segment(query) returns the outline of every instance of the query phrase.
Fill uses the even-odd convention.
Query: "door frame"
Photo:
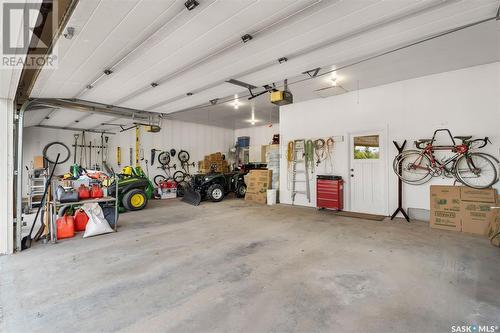
[[[389,168],[388,133],[388,126],[384,127],[379,127],[364,129],[362,130],[350,131],[346,133],[348,146],[347,153],[348,162],[347,165],[347,179],[349,180],[347,183],[347,196],[348,208],[351,212],[353,204],[351,200],[351,171],[352,167],[351,152],[351,147],[352,141],[351,137],[357,135],[368,135],[371,133],[378,133],[382,134],[384,138],[383,142],[381,146],[383,150],[383,155],[381,160],[383,164],[385,177],[385,181],[383,183],[385,190],[385,194],[384,215],[389,217],[389,200],[390,196],[389,191]]]

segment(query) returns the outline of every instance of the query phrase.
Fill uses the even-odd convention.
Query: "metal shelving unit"
[[[62,203],[56,200],[56,196],[52,194],[52,199],[49,203],[49,216],[51,217],[49,223],[50,239],[51,243],[57,243],[57,227],[56,223],[59,210],[64,207],[69,207],[80,206],[87,203],[103,203],[114,202],[115,213],[114,230],[116,233],[117,229],[119,207],[119,203],[117,198],[108,196],[106,197],[95,199],[89,199],[66,203]],[[55,189],[59,184],[60,180],[53,180],[51,186],[51,190]],[[118,195],[118,183],[119,182],[115,181],[115,191],[117,197]]]

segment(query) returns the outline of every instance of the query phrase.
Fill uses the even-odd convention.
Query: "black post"
[[[398,207],[392,215],[390,220],[393,220],[400,211],[405,218],[407,222],[411,222],[409,217],[404,210],[402,206],[402,181],[398,176]],[[406,139],[402,144],[400,147],[397,142],[393,140],[393,142],[396,147],[398,151],[398,154],[402,153],[407,142]],[[398,166],[398,171],[401,175],[402,167],[402,163],[403,162],[399,161]]]

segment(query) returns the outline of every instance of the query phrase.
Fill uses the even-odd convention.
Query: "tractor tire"
[[[219,184],[214,184],[210,186],[207,191],[207,197],[213,202],[219,202],[223,200],[225,195],[223,186]]]
[[[126,193],[123,197],[122,202],[124,208],[130,211],[136,211],[141,210],[146,207],[148,200],[146,194],[143,190],[139,189],[135,188],[137,189],[132,189]]]
[[[237,198],[241,198],[245,197],[246,192],[247,188],[246,184],[240,184],[236,189],[235,193]]]

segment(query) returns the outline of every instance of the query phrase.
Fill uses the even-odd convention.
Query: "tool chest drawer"
[[[325,208],[329,209],[342,210],[343,208],[343,181],[341,177],[337,176],[330,176],[318,175],[317,178],[316,190],[317,192],[317,208],[320,209]]]

